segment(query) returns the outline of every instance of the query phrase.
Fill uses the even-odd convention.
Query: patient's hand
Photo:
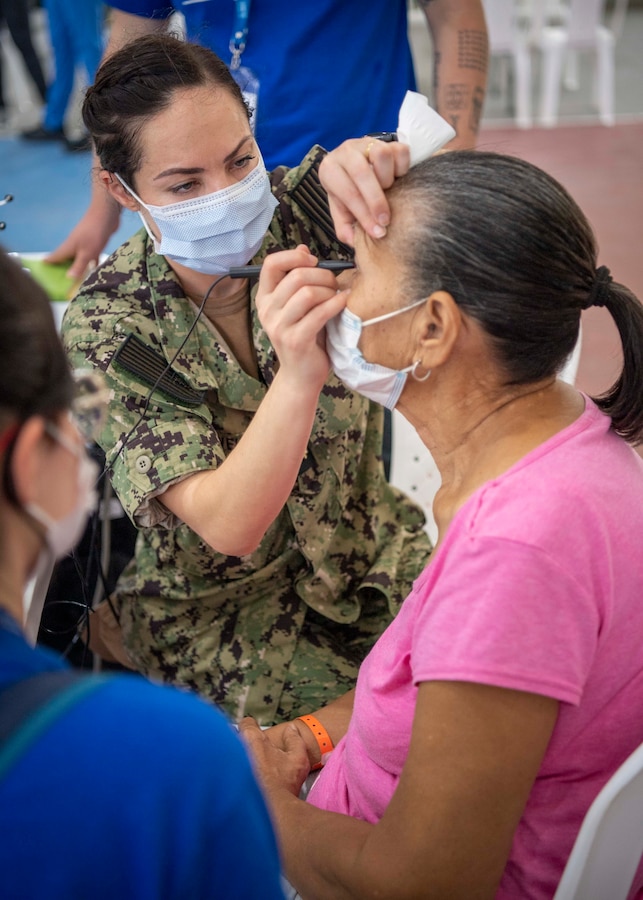
[[[305,741],[294,723],[279,725],[263,732],[252,717],[245,717],[239,725],[239,732],[253,759],[255,770],[263,787],[268,793],[285,790],[298,797],[303,783],[311,768],[308,752]]]

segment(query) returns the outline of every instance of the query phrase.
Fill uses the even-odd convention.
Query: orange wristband
[[[335,749],[328,733],[322,724],[313,715],[305,715],[297,717],[307,725],[313,733],[315,737],[321,753],[322,759],[328,753]],[[323,762],[321,761],[311,768],[311,772],[317,770],[323,766]]]

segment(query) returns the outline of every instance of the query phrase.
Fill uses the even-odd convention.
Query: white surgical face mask
[[[77,491],[77,499],[74,508],[63,519],[55,520],[37,504],[30,503],[25,506],[25,511],[34,519],[42,525],[45,531],[45,546],[43,550],[46,555],[57,561],[63,557],[75,547],[82,535],[90,513],[96,508],[97,500],[95,485],[99,470],[97,465],[81,447],[77,447],[54,425],[48,422],[47,431],[59,444],[78,458]]]
[[[400,370],[396,370],[377,364],[367,362],[358,348],[358,344],[362,330],[366,326],[392,318],[426,302],[426,297],[404,308],[364,321],[345,307],[340,314],[329,321],[326,326],[327,341],[326,346],[335,374],[350,388],[390,409],[395,408],[403,389],[409,372],[413,371],[415,364]]]
[[[153,235],[143,215],[139,214],[149,235],[153,239],[156,252],[192,270],[210,275],[225,274],[231,267],[245,265],[259,249],[270,224],[277,201],[272,194],[269,179],[262,159],[260,156],[257,165],[243,180],[226,188],[207,195],[162,206],[148,205],[128,186],[118,174],[114,173],[123,186],[151,215],[161,235],[160,242]]]

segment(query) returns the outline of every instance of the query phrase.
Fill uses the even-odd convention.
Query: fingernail
[[[376,225],[373,230],[373,236],[376,238],[380,238],[386,235],[386,229],[380,225]]]
[[[378,221],[381,225],[385,227],[389,225],[389,217],[387,214],[383,214],[378,217]]]

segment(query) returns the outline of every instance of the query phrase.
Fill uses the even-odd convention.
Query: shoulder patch
[[[293,199],[308,217],[313,222],[326,233],[329,238],[343,249],[350,259],[353,255],[353,248],[338,241],[331,216],[327,195],[319,179],[318,166],[314,165],[309,168],[305,174],[289,193]]]
[[[206,391],[198,391],[190,386],[184,377],[169,367],[164,357],[149,347],[134,334],[130,334],[123,342],[114,355],[112,364],[116,364],[126,371],[134,375],[150,387],[159,390],[171,399],[190,407],[195,407],[204,403]]]

